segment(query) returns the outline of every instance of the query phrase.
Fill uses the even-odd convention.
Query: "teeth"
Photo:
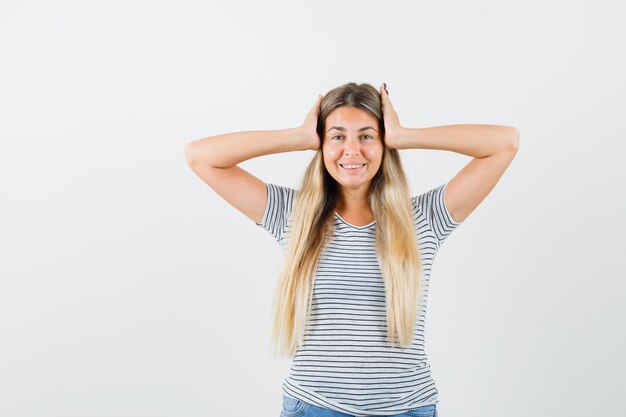
[[[351,169],[358,168],[364,165],[365,164],[361,164],[359,165],[341,165],[345,168]]]

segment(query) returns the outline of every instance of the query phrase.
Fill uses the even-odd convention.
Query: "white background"
[[[3,1],[0,10],[0,416],[279,416],[283,385],[290,363],[273,357],[269,349],[270,309],[281,253],[272,236],[214,194],[187,166],[183,149],[189,141],[230,131],[280,129],[299,126],[318,95],[347,82],[386,83],[402,124],[410,128],[470,122],[513,125],[522,133],[518,155],[493,191],[444,244],[434,264],[427,317],[427,351],[439,393],[440,417],[563,417],[623,415],[626,404],[626,312],[624,194],[625,5],[617,1],[443,1],[190,2],[172,1]],[[471,159],[465,155],[433,150],[402,150],[401,155],[415,195],[448,181]],[[297,188],[312,151],[264,156],[240,164],[264,181]]]

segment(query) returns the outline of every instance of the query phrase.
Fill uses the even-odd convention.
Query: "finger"
[[[383,83],[381,87],[381,94],[382,94],[384,90],[384,96],[389,96],[389,94],[386,83]]]
[[[319,109],[321,104],[323,97],[322,95],[319,95],[313,107],[315,109]]]
[[[386,88],[386,84],[383,83],[380,88],[381,99],[382,103],[387,105],[391,107],[391,103],[389,97],[388,92]]]
[[[311,109],[311,111],[316,112],[319,110],[322,98],[322,97],[323,96],[319,95],[316,100],[314,104]]]

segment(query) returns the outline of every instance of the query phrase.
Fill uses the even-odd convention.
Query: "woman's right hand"
[[[314,105],[311,109],[306,115],[305,120],[303,124],[300,128],[302,130],[306,144],[306,149],[315,150],[320,149],[321,145],[321,140],[317,132],[317,127],[318,119],[320,111],[320,107],[323,96],[319,95]]]

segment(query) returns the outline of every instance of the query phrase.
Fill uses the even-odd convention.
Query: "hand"
[[[315,150],[320,149],[321,145],[321,141],[319,136],[317,132],[317,126],[320,109],[321,101],[323,97],[319,95],[314,105],[311,109],[306,116],[303,124],[300,128],[302,132],[305,143],[306,149]]]
[[[399,118],[391,102],[386,88],[386,84],[382,84],[380,88],[381,100],[385,132],[384,142],[387,147],[397,148],[399,144],[399,139],[402,128],[399,121]]]

